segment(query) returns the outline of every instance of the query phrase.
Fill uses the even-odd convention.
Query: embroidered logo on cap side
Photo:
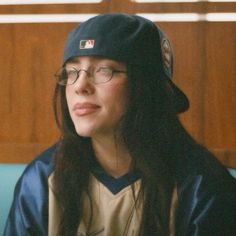
[[[166,76],[172,77],[172,51],[169,40],[167,38],[163,37],[161,41],[161,47],[163,62],[164,69],[166,74],[168,75]]]
[[[90,40],[80,40],[80,49],[92,49],[93,48],[95,44],[95,40],[94,40],[88,39]]]
[[[162,41],[162,53],[164,64],[167,68],[170,68],[171,66],[172,55],[171,48],[169,41],[165,38],[163,38]]]

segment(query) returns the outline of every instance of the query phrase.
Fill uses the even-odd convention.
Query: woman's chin
[[[78,129],[80,130],[76,129],[76,133],[80,136],[83,137],[91,137],[92,136],[92,132],[90,131],[84,130]]]

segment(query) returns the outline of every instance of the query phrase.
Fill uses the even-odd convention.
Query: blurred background
[[[0,86],[1,90],[0,103],[0,163],[27,163],[43,150],[57,141],[60,136],[54,121],[51,101],[54,87],[54,74],[61,65],[65,38],[70,30],[76,25],[97,14],[112,12],[123,12],[141,15],[155,22],[164,30],[171,40],[174,51],[174,80],[187,94],[191,102],[190,110],[179,117],[192,136],[207,147],[228,167],[236,167],[236,1],[178,0],[151,0],[147,1],[143,0],[60,0],[0,0]]]

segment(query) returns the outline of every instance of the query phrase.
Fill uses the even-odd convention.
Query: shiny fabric
[[[230,176],[225,168],[206,151],[196,148],[195,150],[191,150],[190,155],[176,161],[174,170],[177,184],[177,196],[178,200],[175,219],[175,236],[236,236],[236,182],[234,178]],[[19,180],[15,189],[14,200],[9,215],[4,234],[4,236],[46,236],[48,231],[48,178],[54,168],[54,154],[57,146],[53,146],[39,156],[28,166]]]

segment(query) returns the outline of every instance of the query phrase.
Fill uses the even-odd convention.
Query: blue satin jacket
[[[176,173],[178,204],[175,222],[175,236],[236,236],[236,181],[219,162],[208,153],[201,150],[193,150],[191,155],[176,163]],[[48,178],[54,169],[54,154],[56,150],[56,145],[44,152],[31,163],[28,166],[19,180],[16,186],[14,194],[14,200],[9,215],[5,229],[4,236],[46,236],[48,231]]]

